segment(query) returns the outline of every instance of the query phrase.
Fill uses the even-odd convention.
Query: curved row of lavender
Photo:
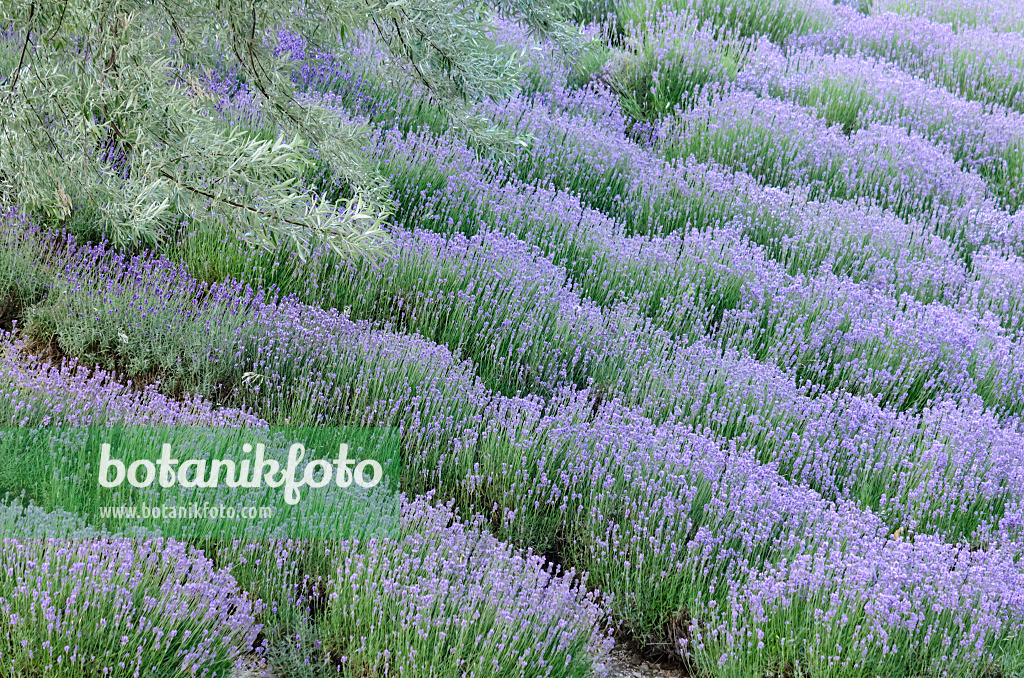
[[[530,138],[522,152],[496,156],[472,147],[375,69],[383,53],[367,36],[355,35],[349,54],[315,56],[287,32],[279,36],[305,96],[377,126],[370,148],[393,184],[398,210],[394,248],[380,259],[345,262],[318,251],[309,260],[249,250],[196,223],[163,252],[135,256],[71,242],[10,215],[3,223],[0,283],[18,304],[16,335],[5,336],[0,375],[0,424],[15,426],[117,422],[139,424],[393,426],[403,433],[403,536],[347,543],[327,554],[307,543],[245,544],[208,554],[177,542],[163,561],[145,544],[91,533],[75,517],[9,504],[7,522],[57,522],[87,541],[75,549],[14,538],[3,541],[0,625],[14,641],[0,648],[0,668],[71,677],[79,664],[117,675],[150,675],[172,664],[188,675],[217,675],[254,645],[281,665],[313,663],[347,675],[581,676],[602,671],[613,628],[707,676],[1012,676],[1024,668],[1024,239],[1019,55],[1024,46],[1010,10],[968,8],[953,17],[939,2],[860,12],[821,0],[682,0],[589,7],[592,35],[608,38],[606,65],[584,75],[514,25],[502,25],[497,44],[523,53],[523,93],[479,110]],[[258,107],[231,73],[212,78],[227,125],[259,119]],[[189,637],[164,651],[104,625],[145,620],[162,634]],[[78,561],[146,573],[100,587]],[[45,604],[24,606],[30,581],[43,582]],[[174,611],[145,595],[163,581]],[[287,623],[303,632],[275,645],[274,631]],[[78,633],[101,639],[95,647],[64,641]],[[307,180],[330,192],[327,172]]]
[[[212,554],[140,528],[131,537],[114,536],[63,510],[45,511],[16,498],[0,502],[0,611],[3,615],[0,660],[2,675],[87,676],[231,676],[238,661],[253,651],[269,656],[277,649],[266,640],[280,621],[279,611],[287,605],[309,612],[315,594],[329,600],[324,631],[300,654],[306,667],[311,661],[359,675],[381,665],[402,672],[431,665],[476,663],[475,676],[582,676],[604,672],[602,661],[612,640],[600,626],[608,611],[573,570],[555,572],[543,558],[521,551],[493,537],[479,524],[462,525],[457,514],[425,497],[402,505],[402,537],[363,542],[350,540],[329,544],[297,540],[248,540],[219,545]],[[113,374],[69,362],[59,367],[24,357],[25,349],[16,338],[0,359],[0,423],[19,427],[109,425],[266,427],[267,423],[242,410],[218,408],[199,396],[172,401],[151,386],[139,391],[118,381]],[[358,580],[352,564],[366,577],[365,570],[393,573],[392,580]],[[473,647],[456,641],[469,627],[479,634]],[[441,597],[441,610],[431,607],[425,591]],[[398,625],[391,616],[396,608],[408,617]],[[441,639],[424,634],[426,627]],[[429,552],[431,567],[423,567]]]

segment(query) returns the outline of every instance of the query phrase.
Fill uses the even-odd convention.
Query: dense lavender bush
[[[724,29],[715,29],[710,23],[698,27],[689,15],[675,11],[663,11],[651,19],[652,28],[649,32],[636,31],[628,37],[635,43],[636,56],[625,52],[608,67],[616,88],[623,92],[623,109],[638,120],[650,121],[670,113],[678,107],[686,108],[710,95],[714,88],[733,79],[742,65],[749,47],[747,41],[735,38]]]
[[[249,599],[229,574],[215,568],[210,560],[181,542],[159,540],[101,539],[72,540],[4,538],[0,546],[0,630],[0,664],[5,675],[71,676],[194,675],[229,677],[236,657],[254,644],[259,628],[253,617],[261,605]]]
[[[433,508],[421,501],[405,507],[408,536],[398,539],[343,546],[337,553],[338,569],[329,598],[324,646],[345,676],[360,676],[369,670],[437,676],[522,676],[582,677],[605,674],[602,660],[611,645],[610,636],[597,628],[606,613],[575,572],[553,573],[542,557],[520,553],[490,536],[479,522],[466,526],[454,521],[449,510]]]
[[[748,0],[680,0],[676,2],[667,2],[663,0],[633,0],[616,4],[617,19],[623,24],[650,25],[658,10],[667,7],[688,13],[701,23],[709,22],[717,26],[734,30],[743,36],[765,35],[775,42],[784,42],[796,36],[832,27],[835,17],[832,3],[828,0],[770,0],[766,1]]]
[[[960,676],[965,667],[990,665],[1002,655],[1016,656],[1019,652],[1020,603],[1005,594],[1020,586],[1021,571],[1006,554],[972,553],[924,537],[910,543],[898,541],[875,545],[873,559],[836,553],[800,558],[782,568],[769,568],[746,587],[729,595],[730,620],[715,628],[692,627],[694,638],[686,644],[715,665],[719,675],[748,675],[752,672],[777,671],[816,676],[912,675],[920,672],[940,676]],[[989,585],[978,586],[968,572],[982,572]],[[1019,620],[1006,624],[1008,617]]]

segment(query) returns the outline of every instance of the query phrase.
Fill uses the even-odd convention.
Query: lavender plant
[[[0,547],[0,567],[5,574],[0,587],[0,610],[3,614],[0,659],[5,675],[75,676],[104,675],[112,676],[194,674],[229,677],[236,657],[253,644],[259,629],[253,616],[260,606],[249,599],[227,573],[214,567],[211,561],[182,543],[162,540],[99,539],[73,540],[4,538]]]
[[[339,550],[325,627],[325,649],[340,666],[342,676],[360,676],[368,670],[421,673],[434,676],[573,676],[605,675],[602,658],[611,646],[611,638],[597,628],[606,612],[575,572],[551,572],[542,557],[519,553],[490,536],[480,521],[469,525],[453,524],[450,510],[434,508],[421,501],[405,508],[408,535],[398,540],[355,543]]]
[[[684,13],[664,10],[651,20],[652,30],[646,32],[636,31],[629,36],[633,54],[627,51],[610,64],[610,77],[615,87],[623,93],[623,109],[639,121],[651,121],[670,113],[678,107],[685,109],[709,96],[715,87],[731,81],[743,65],[750,42],[738,39],[726,29],[715,29],[712,24],[697,25]]]
[[[734,29],[743,36],[764,35],[776,42],[784,42],[796,36],[832,27],[835,20],[833,3],[826,0],[771,0],[764,2],[745,0],[730,2],[723,0],[635,0],[631,2],[615,3],[618,20],[624,25],[650,26],[657,12],[665,7],[690,14],[701,23],[708,22],[721,27]]]

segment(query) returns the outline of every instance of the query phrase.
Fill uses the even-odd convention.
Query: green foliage
[[[0,330],[11,330],[11,320],[19,318],[23,310],[44,296],[48,279],[40,261],[44,258],[44,246],[34,237],[34,233],[27,233],[18,229],[0,229]]]
[[[631,25],[642,31],[655,28],[660,14],[666,10],[684,12],[701,24],[708,22],[717,27],[735,32],[741,37],[765,36],[777,44],[782,44],[796,36],[804,35],[830,27],[833,17],[816,2],[804,0],[634,0],[616,4],[619,25],[627,26]]]
[[[732,38],[727,31],[717,30],[710,26],[699,28],[684,24],[673,31],[653,31],[645,36],[636,36],[640,44],[635,54],[624,53],[616,60],[612,72],[613,85],[620,95],[623,110],[635,120],[651,122],[670,114],[680,108],[685,109],[708,97],[714,88],[734,80],[744,63],[750,42]],[[672,15],[666,15],[661,21],[669,22]]]
[[[591,49],[585,50],[569,73],[567,84],[571,87],[581,88],[587,85],[592,79],[600,74],[610,58],[610,52],[605,44],[595,43]]]
[[[98,218],[96,227],[120,245],[162,243],[182,216],[215,221],[251,242],[271,249],[288,242],[302,254],[321,241],[341,255],[378,250],[388,243],[383,225],[393,212],[388,187],[361,152],[369,128],[344,120],[310,98],[296,95],[287,60],[276,52],[275,29],[288,25],[319,49],[339,51],[347,28],[372,27],[393,56],[390,65],[418,83],[428,100],[451,113],[451,119],[482,139],[501,139],[499,132],[468,111],[470,102],[507,93],[515,74],[514,60],[489,48],[488,30],[494,15],[514,18],[563,47],[573,48],[578,35],[561,20],[568,4],[561,1],[540,5],[514,0],[471,5],[442,0],[412,2],[309,0],[296,13],[290,3],[272,0],[244,2],[158,0],[3,0],[0,4],[0,24],[13,26],[13,39],[1,50],[0,65],[15,64],[0,82],[0,200],[62,222],[84,205]],[[261,130],[216,120],[216,100],[199,77],[216,61],[226,59],[258,99]],[[326,162],[352,185],[352,196],[336,204],[297,184],[317,159]]]
[[[220,306],[197,311],[194,306],[185,304],[164,313],[149,313],[144,322],[138,322],[120,307],[124,298],[116,295],[92,300],[65,282],[58,280],[53,283],[45,302],[30,309],[26,318],[26,328],[33,341],[40,346],[54,344],[64,353],[77,357],[84,363],[119,372],[132,379],[149,379],[158,375],[166,379],[169,391],[176,394],[192,392],[209,393],[213,384],[229,384],[235,376],[219,359],[231,341],[240,325],[253,322],[254,313],[231,308],[232,304],[226,302]],[[159,289],[134,289],[136,299],[154,300],[160,298]],[[110,318],[110,323],[96,324],[95,318],[96,311]],[[229,315],[232,320],[230,325],[215,322],[219,317]],[[200,323],[186,322],[196,318]]]

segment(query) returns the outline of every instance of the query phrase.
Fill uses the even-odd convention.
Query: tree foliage
[[[471,134],[486,138],[498,132],[470,112],[473,101],[506,93],[516,62],[489,47],[489,28],[495,14],[523,22],[534,31],[571,49],[578,36],[562,19],[568,0],[534,4],[529,0],[490,0],[476,4],[453,0],[304,0],[296,7],[288,0],[0,0],[0,22],[9,27],[0,50],[0,200],[59,220],[80,206],[86,207],[117,244],[161,242],[179,218],[218,220],[249,241],[273,248],[288,240],[302,253],[321,241],[342,255],[365,251],[386,243],[384,225],[392,210],[387,186],[360,151],[369,130],[328,110],[293,87],[290,63],[275,50],[278,29],[287,27],[324,53],[343,51],[346,31],[367,30],[377,35],[398,67]],[[216,116],[215,99],[202,84],[201,74],[218,62],[235,68],[260,101],[260,127],[227,124]],[[326,163],[350,185],[350,198],[332,203],[302,187],[298,178],[316,162]]]

